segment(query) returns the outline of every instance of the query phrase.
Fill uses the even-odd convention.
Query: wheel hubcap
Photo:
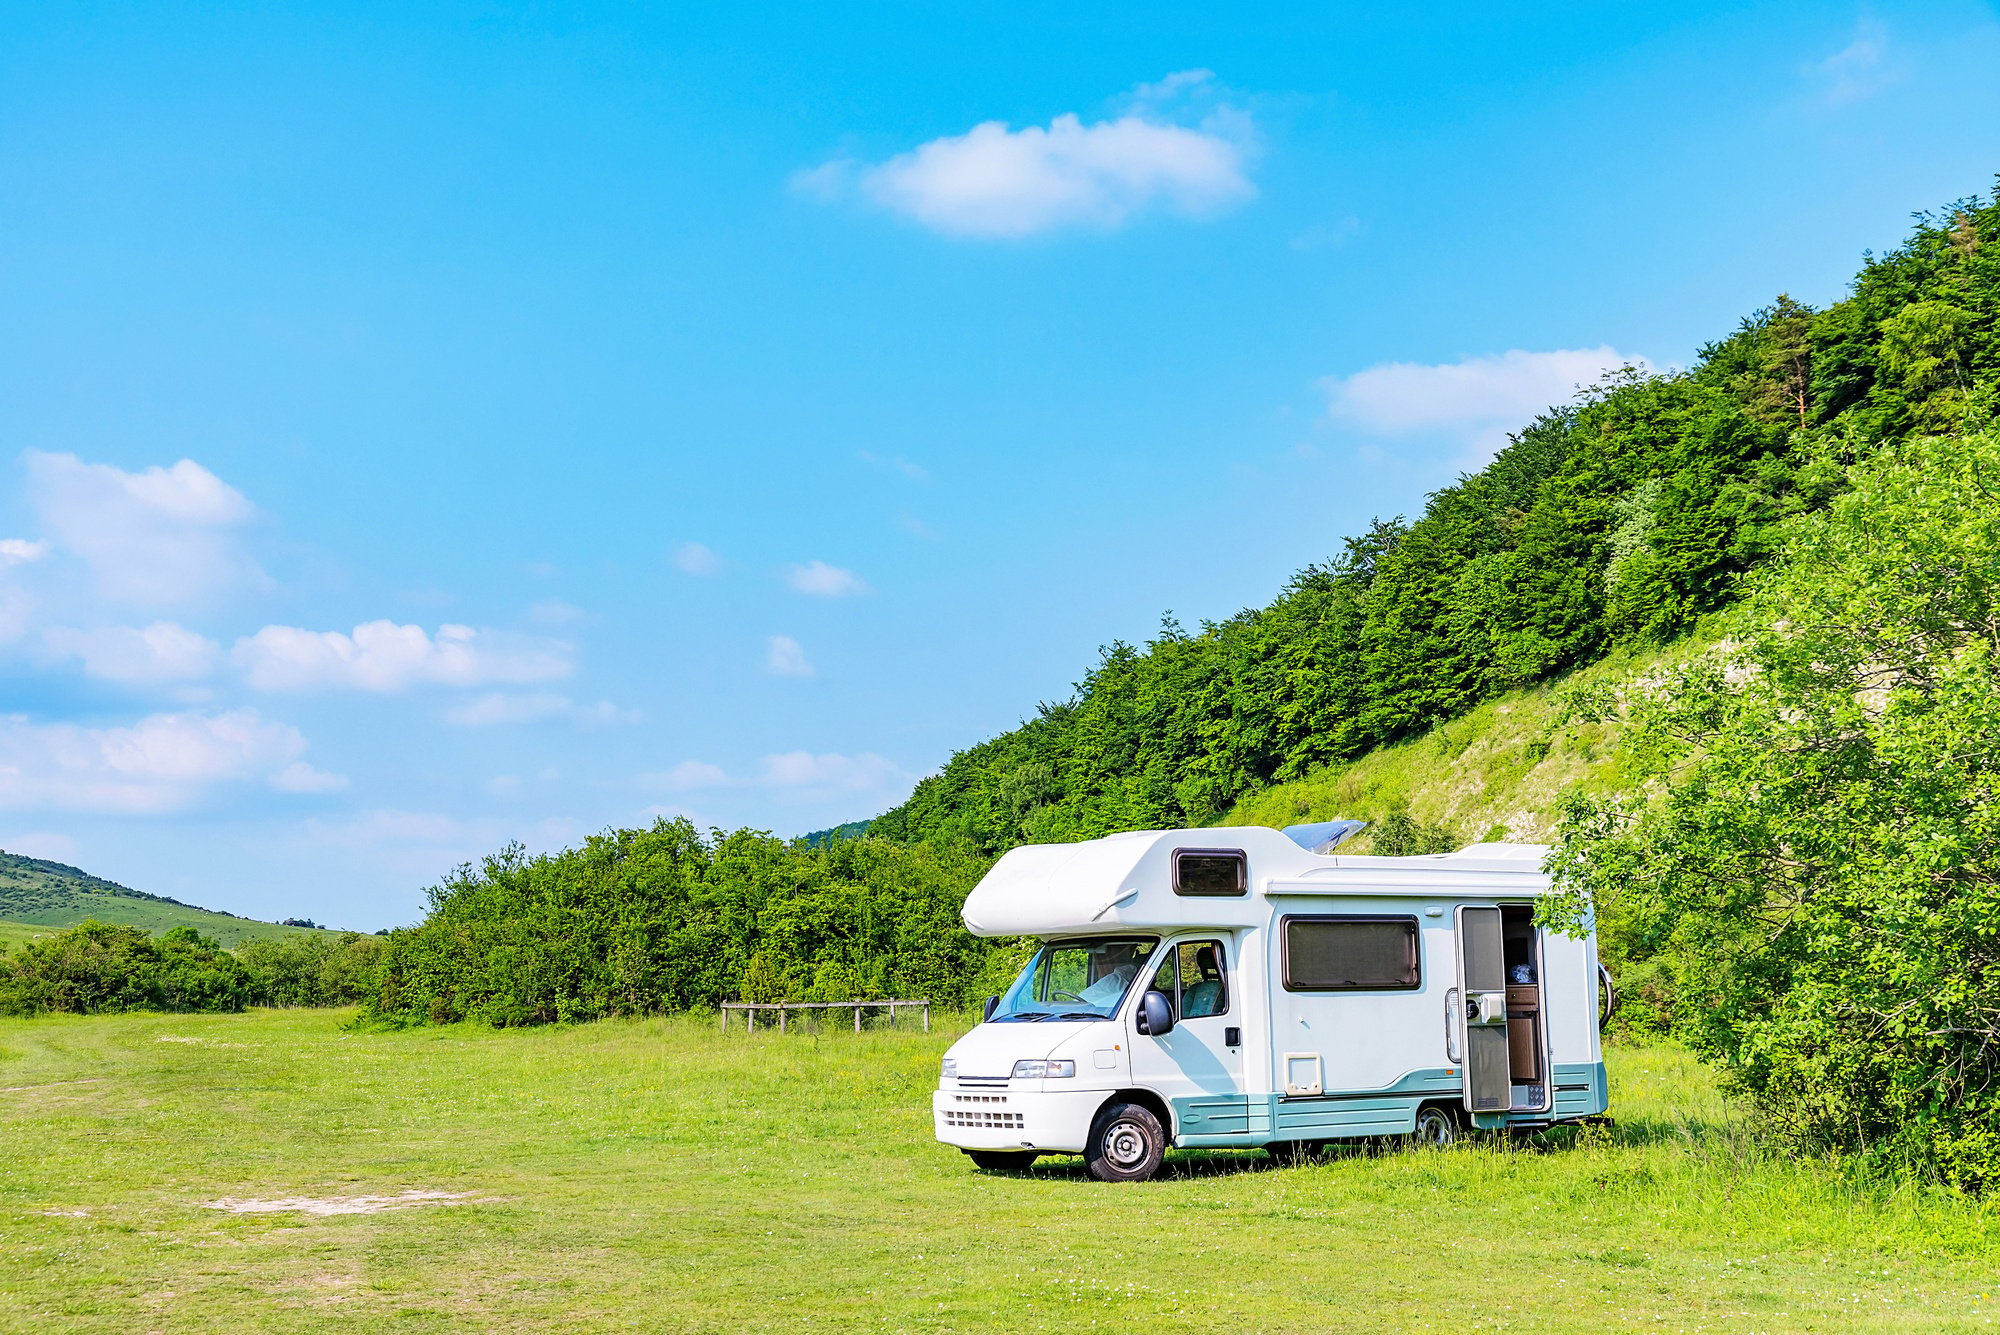
[[[1146,1139],[1140,1128],[1130,1122],[1121,1121],[1113,1124],[1108,1130],[1105,1141],[1105,1155],[1112,1163],[1120,1168],[1131,1168],[1144,1161],[1147,1151]]]

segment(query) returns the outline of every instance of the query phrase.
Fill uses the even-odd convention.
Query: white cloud
[[[660,787],[672,790],[688,790],[726,786],[733,781],[721,767],[695,760],[686,760],[666,772],[640,776],[640,781],[650,787]]]
[[[46,540],[36,541],[21,539],[0,539],[0,568],[39,561],[49,553],[50,545]]]
[[[216,784],[262,780],[287,791],[302,791],[306,768],[299,763],[307,740],[292,726],[263,719],[253,708],[212,714],[158,713],[125,727],[91,728],[70,724],[35,725],[22,716],[0,716],[0,809],[40,808],[125,813],[173,811],[195,802]],[[340,781],[334,776],[318,776],[315,791]]]
[[[1539,352],[1515,350],[1442,364],[1385,363],[1345,377],[1331,377],[1321,382],[1334,417],[1384,434],[1505,422],[1523,425],[1548,407],[1569,402],[1579,386],[1592,383],[1604,372],[1632,360],[1607,345],[1596,348]]]
[[[317,793],[344,790],[350,783],[345,776],[320,770],[302,761],[294,762],[270,777],[271,786],[281,791],[293,793]]]
[[[35,507],[59,548],[80,558],[91,571],[100,595],[114,602],[139,606],[171,606],[200,601],[234,586],[262,581],[263,575],[242,549],[235,531],[254,516],[253,506],[237,491],[191,459],[134,473],[109,465],[85,463],[73,455],[30,451],[24,456]]]
[[[44,646],[60,660],[79,659],[88,676],[123,684],[146,685],[197,680],[211,674],[221,651],[214,641],[170,621],[156,621],[142,628],[115,626],[88,629],[53,627],[43,633]]]
[[[796,564],[786,567],[785,581],[794,591],[811,596],[833,598],[871,593],[869,585],[851,570],[833,566],[819,560],[813,560],[803,564]]]
[[[448,710],[444,716],[447,722],[463,726],[487,726],[561,720],[585,727],[637,722],[641,716],[635,711],[623,710],[610,702],[601,700],[592,705],[582,705],[563,695],[551,693],[512,693],[492,692],[467,701]]]
[[[538,624],[548,626],[559,626],[572,624],[590,619],[590,614],[583,609],[559,599],[539,601],[530,607],[528,615],[530,620]]]
[[[791,637],[783,635],[773,635],[766,640],[766,670],[775,676],[801,678],[815,676],[815,670],[799,642]]]
[[[1857,24],[1854,37],[1844,48],[1811,66],[1811,77],[1819,86],[1819,98],[1827,107],[1840,107],[1865,99],[1896,81],[1900,73],[1887,62],[1889,39],[1887,29],[1877,20],[1864,18]]]
[[[339,688],[391,693],[418,685],[477,686],[492,683],[526,685],[566,676],[572,669],[569,646],[558,642],[503,635],[454,624],[442,625],[434,638],[420,627],[379,620],[357,626],[351,635],[334,631],[317,632],[288,626],[268,626],[234,644],[230,658],[255,688],[272,692]]]
[[[1206,83],[1207,71],[1188,71],[1142,87],[1130,110],[1115,119],[1085,125],[1075,113],[1056,116],[1047,127],[1027,126],[1016,131],[1000,120],[982,123],[961,135],[940,137],[874,166],[837,160],[794,176],[793,183],[803,193],[831,200],[853,193],[942,233],[991,238],[1020,237],[1069,225],[1111,229],[1156,206],[1190,218],[1212,215],[1255,194],[1245,172],[1249,154],[1247,118],[1223,109],[1193,128],[1165,120],[1161,104]]]
[[[668,772],[638,775],[641,785],[675,792],[729,788],[768,790],[790,801],[817,801],[858,794],[900,791],[908,787],[912,776],[889,759],[874,753],[847,755],[799,750],[764,756],[751,773],[743,777],[733,776],[720,766],[694,760],[683,761]]]
[[[832,753],[816,755],[803,750],[764,757],[757,782],[773,788],[805,788],[846,792],[877,790],[907,781],[908,775],[887,758],[871,753],[850,756]]]
[[[704,544],[697,542],[688,542],[677,548],[671,557],[675,566],[684,573],[692,576],[703,577],[711,576],[719,572],[722,562],[718,554]]]
[[[857,459],[871,466],[895,471],[913,482],[927,483],[932,479],[929,471],[922,466],[899,456],[880,456],[870,451],[858,451]]]
[[[74,865],[80,855],[76,841],[68,836],[46,831],[36,831],[0,838],[0,850],[22,856],[66,863]]]

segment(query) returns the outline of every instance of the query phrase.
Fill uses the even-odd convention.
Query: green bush
[[[31,1015],[47,1012],[90,1013],[141,1010],[176,1011],[241,1011],[255,996],[249,973],[237,959],[189,927],[178,927],[156,938],[140,928],[91,922],[29,942],[11,955],[0,959],[0,1013]]]
[[[371,990],[374,972],[386,947],[382,938],[352,933],[305,932],[247,942],[234,952],[251,976],[257,1003],[283,1007],[311,1007],[344,1005],[362,1000]]]
[[[376,1020],[400,1023],[478,1021],[504,1026],[702,1008],[726,999],[766,1000],[925,997],[944,1005],[965,1005],[984,984],[989,946],[965,932],[958,911],[988,861],[960,847],[903,847],[870,837],[790,844],[750,830],[705,840],[687,820],[592,836],[582,847],[531,859],[514,846],[432,889],[424,922],[389,936],[364,1009]]]
[[[1769,1122],[1808,1148],[1841,1150],[1981,1189],[2000,1183],[2000,433],[1917,440],[1856,468],[1853,491],[1798,525],[1758,585],[1737,636],[1708,657],[1605,703],[1626,716],[1625,742],[1640,788],[1623,799],[1573,802],[1564,820],[1556,862],[1568,895],[1554,921],[1573,921],[1594,904],[1610,948],[1639,962],[1651,1017],[1715,1060]]]

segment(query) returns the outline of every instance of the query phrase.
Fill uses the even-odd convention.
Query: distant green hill
[[[42,930],[69,927],[90,919],[162,932],[181,925],[191,926],[229,948],[249,940],[280,936],[306,930],[208,910],[132,889],[88,874],[67,864],[0,852],[0,946],[28,939]]]

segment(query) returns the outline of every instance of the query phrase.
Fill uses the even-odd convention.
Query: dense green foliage
[[[256,1004],[292,1007],[338,1006],[359,1002],[372,993],[376,973],[386,948],[385,938],[354,933],[302,932],[248,942],[233,952],[249,974]]]
[[[1607,920],[1612,947],[1639,959],[1672,1030],[1721,1064],[1768,1119],[1808,1146],[1840,1148],[1982,1187],[2000,1183],[2000,524],[2000,432],[1914,440],[1856,468],[1853,491],[1797,525],[1748,604],[1739,635],[1690,665],[1636,685],[1600,706],[1627,713],[1625,743],[1643,787],[1628,797],[1572,803],[1558,855],[1573,914],[1593,900]]]
[[[1171,622],[1143,649],[1115,642],[1068,700],[1045,705],[1023,726],[959,753],[903,805],[871,822],[870,833],[905,842],[960,838],[991,854],[1019,842],[1073,839],[1126,829],[1208,824],[1242,795],[1427,728],[1503,691],[1593,659],[1615,644],[1671,638],[1735,597],[1740,576],[1763,559],[1787,517],[1821,508],[1845,485],[1844,461],[1911,434],[1957,424],[1976,385],[2000,369],[2000,194],[1921,218],[1906,246],[1866,263],[1848,299],[1819,312],[1782,297],[1712,345],[1689,372],[1649,376],[1628,368],[1526,426],[1486,469],[1434,494],[1417,521],[1379,523],[1328,564],[1303,570],[1275,602],[1186,634]]]
[[[132,925],[89,921],[67,930],[38,935],[11,954],[0,948],[0,1013],[26,1015],[50,1012],[91,1013],[149,1010],[176,1012],[240,1011],[247,1005],[310,1007],[352,1004],[370,994],[385,945],[384,938],[353,933],[301,932],[252,940],[231,952],[185,925],[156,936]]]
[[[429,912],[420,926],[390,935],[368,1011],[383,1019],[416,1022],[480,1021],[511,1025],[685,1009],[737,998],[753,1000],[926,997],[945,1005],[965,1004],[990,985],[989,960],[1004,968],[1004,956],[966,933],[958,918],[964,895],[985,868],[984,860],[958,847],[900,847],[875,838],[844,839],[814,848],[747,831],[705,839],[685,819],[592,837],[578,848],[532,859],[513,847],[431,890]]]
[[[241,1011],[255,996],[251,976],[234,956],[186,926],[157,937],[130,926],[88,922],[31,942],[0,958],[0,1014],[31,1015],[47,1012],[92,1013],[143,1010],[172,1011]]]

